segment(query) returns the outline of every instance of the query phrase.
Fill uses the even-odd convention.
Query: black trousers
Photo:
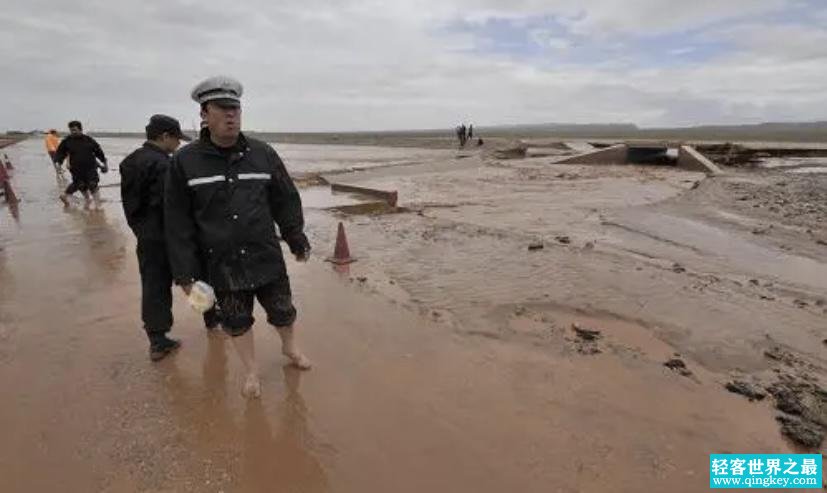
[[[172,287],[173,281],[165,241],[157,239],[139,239],[137,243],[137,254],[141,278],[142,292],[141,314],[145,329],[151,341],[169,332],[173,324],[172,303]],[[205,326],[211,329],[218,326],[220,318],[215,309],[211,309],[203,314]]]
[[[99,176],[96,168],[70,169],[70,173],[72,178],[71,182],[65,191],[65,195],[71,195],[78,191],[94,193],[98,190]]]
[[[167,253],[165,241],[159,240],[143,240],[139,238],[137,246],[137,254],[141,278],[142,292],[141,312],[145,330],[150,337],[162,335],[170,331],[173,323],[172,306],[172,275]]]

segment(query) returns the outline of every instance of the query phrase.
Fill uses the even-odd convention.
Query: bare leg
[[[309,370],[312,366],[310,360],[303,355],[299,350],[295,341],[294,327],[293,325],[285,327],[275,327],[282,341],[282,353],[291,360],[292,365],[303,370]]]
[[[96,209],[101,209],[101,199],[99,190],[96,190],[92,195],[95,205]]]
[[[91,199],[90,195],[88,191],[85,190],[81,192],[83,196],[85,201],[84,207],[85,209],[89,209],[91,205]]]
[[[245,383],[242,389],[242,395],[248,398],[259,398],[261,394],[261,389],[255,357],[255,352],[254,339],[252,330],[248,329],[243,335],[232,338],[235,349],[241,360],[247,374]]]

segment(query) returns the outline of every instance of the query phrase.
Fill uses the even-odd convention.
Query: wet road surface
[[[503,325],[512,333],[546,337],[553,345],[512,344],[497,337],[469,337],[401,306],[394,298],[363,286],[357,277],[373,273],[369,256],[349,274],[336,273],[318,259],[333,248],[330,242],[317,243],[317,257],[307,265],[288,264],[300,315],[298,329],[305,352],[315,361],[314,370],[302,374],[284,366],[276,336],[257,311],[256,342],[264,389],[262,401],[247,402],[239,395],[242,373],[229,341],[217,333],[208,333],[176,292],[174,335],[183,339],[182,351],[158,364],[150,363],[139,317],[139,286],[133,241],[124,225],[115,187],[104,189],[104,211],[63,210],[57,200],[58,188],[37,140],[6,149],[18,167],[14,180],[22,200],[17,221],[0,208],[0,388],[5,401],[0,408],[0,491],[227,491],[418,491],[494,492],[701,491],[706,489],[709,452],[781,452],[791,449],[780,437],[766,408],[720,391],[715,376],[697,367],[694,380],[682,377],[661,366],[674,350],[639,324],[557,308],[548,319],[528,309],[497,311],[496,326],[481,328],[481,335]],[[568,328],[574,322],[601,327],[606,337],[601,353],[587,357],[573,352]],[[320,210],[308,214],[309,231],[331,230],[335,220]]]

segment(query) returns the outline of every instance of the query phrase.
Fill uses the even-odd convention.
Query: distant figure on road
[[[473,138],[473,124],[469,125],[467,135],[467,140],[472,140]]]
[[[230,336],[247,373],[241,393],[250,398],[259,397],[261,393],[252,332],[254,302],[256,298],[267,315],[267,321],[276,328],[282,342],[282,352],[298,369],[310,369],[311,363],[299,350],[294,339],[294,325],[297,313],[293,304],[290,283],[274,224],[298,261],[307,261],[311,247],[304,233],[304,221],[300,196],[281,159],[272,147],[265,143],[245,136],[241,131],[241,105],[242,85],[230,77],[212,77],[198,84],[190,95],[201,107],[201,117],[207,124],[196,141],[177,152],[167,175],[165,187],[165,230],[174,281],[189,295],[195,281],[204,281],[214,288],[222,327]]]
[[[152,115],[146,128],[146,141],[142,147],[129,154],[120,164],[122,203],[127,222],[137,238],[137,253],[142,290],[142,320],[150,343],[149,352],[151,361],[159,361],[179,347],[181,342],[166,337],[173,324],[172,305],[172,278],[165,239],[163,209],[163,189],[165,177],[169,167],[170,155],[179,147],[181,140],[189,140],[182,132],[178,121],[166,115]]]
[[[45,146],[50,159],[50,163],[54,166],[56,174],[59,178],[63,178],[63,167],[55,163],[55,156],[60,143],[60,138],[57,130],[51,128],[45,137]]]
[[[91,137],[83,133],[81,121],[71,121],[68,125],[70,133],[58,146],[53,162],[59,165],[68,157],[72,181],[60,197],[61,200],[67,208],[70,204],[68,197],[73,195],[76,191],[81,191],[85,199],[86,208],[90,207],[90,193],[95,201],[96,207],[100,208],[100,198],[98,188],[99,179],[98,168],[104,173],[108,173],[108,166],[106,158],[99,144]],[[98,165],[96,160],[100,161],[102,165]]]
[[[464,123],[456,127],[456,132],[460,147],[464,147],[466,143],[467,139],[466,137],[466,133],[467,129]]]

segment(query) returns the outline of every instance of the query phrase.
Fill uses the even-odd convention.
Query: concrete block
[[[555,162],[558,164],[626,164],[628,157],[628,148],[626,144],[621,144],[564,159]]]
[[[709,175],[717,175],[723,173],[721,169],[716,165],[691,146],[684,145],[680,147],[678,158],[678,167],[694,171],[701,171]]]
[[[360,194],[379,198],[386,202],[390,207],[396,207],[398,200],[398,191],[386,191],[338,183],[332,183],[330,188],[334,191],[346,192]]]

